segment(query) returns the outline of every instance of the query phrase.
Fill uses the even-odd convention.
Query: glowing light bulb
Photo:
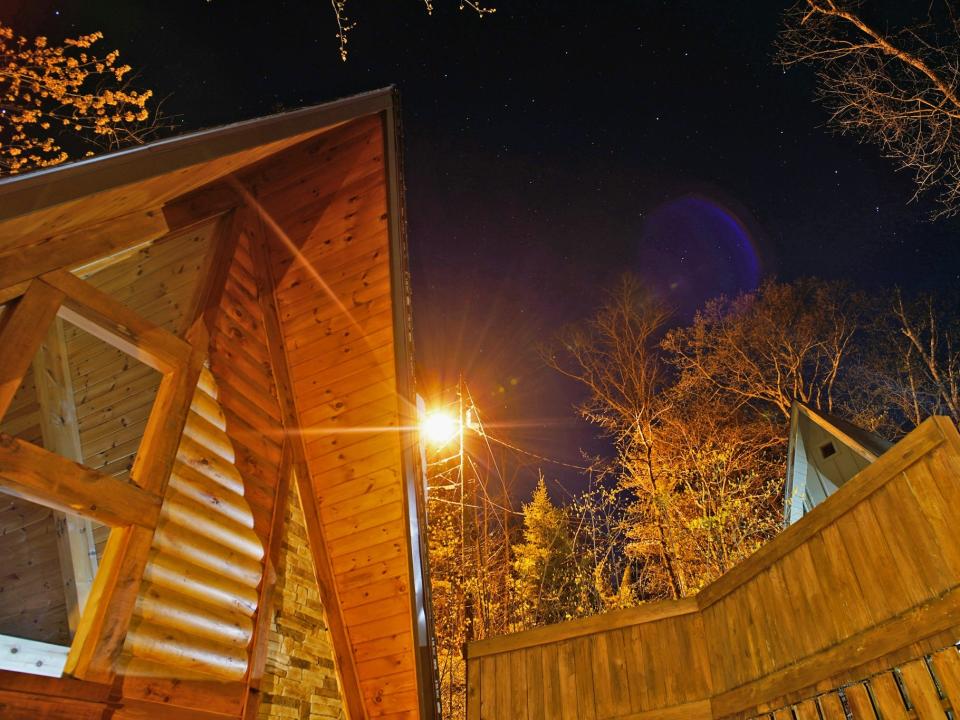
[[[460,431],[459,423],[451,414],[441,411],[436,411],[427,415],[421,422],[421,432],[426,442],[437,447],[442,447],[451,441]]]

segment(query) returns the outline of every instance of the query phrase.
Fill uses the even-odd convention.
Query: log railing
[[[945,717],[954,697],[960,704],[960,656],[952,645],[960,638],[960,435],[948,419],[932,417],[812,512],[692,599],[655,604],[472,643],[468,647],[468,719],[671,718],[825,718]]]

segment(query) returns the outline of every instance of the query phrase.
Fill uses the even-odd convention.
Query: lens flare
[[[441,411],[436,411],[427,415],[421,423],[421,432],[424,439],[427,443],[435,447],[443,447],[457,436],[460,430],[460,426],[456,419],[449,413]]]

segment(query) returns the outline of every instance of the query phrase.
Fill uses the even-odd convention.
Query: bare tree
[[[912,391],[912,404],[915,409],[916,425],[925,415],[946,413],[956,421],[960,420],[960,326],[954,313],[948,315],[940,310],[932,297],[927,296],[910,303],[905,301],[899,291],[895,295],[893,313],[899,324],[899,331],[903,347],[901,352]],[[925,393],[919,390],[920,386],[928,389]],[[923,401],[926,397],[926,408]]]
[[[817,69],[818,98],[830,112],[830,124],[839,131],[880,146],[884,155],[913,175],[916,187],[914,198],[927,191],[933,194],[939,207],[934,216],[950,216],[960,211],[960,96],[956,87],[960,70],[960,33],[949,3],[939,6],[930,5],[930,16],[926,22],[897,30],[882,30],[864,20],[859,2],[838,0],[802,0],[787,12],[785,25],[778,42],[778,61],[785,67],[808,63]],[[943,10],[935,17],[933,11],[935,7]]]
[[[663,342],[678,370],[686,375],[698,378],[721,393],[728,403],[746,403],[761,411],[771,407],[787,421],[794,399],[831,413],[837,403],[841,371],[850,361],[856,336],[863,324],[863,299],[844,285],[817,280],[804,280],[787,284],[766,281],[758,290],[730,299],[723,297],[708,302],[689,327],[672,330]]]
[[[346,61],[348,56],[347,46],[350,32],[355,28],[356,23],[348,17],[348,0],[330,0],[333,10],[337,25],[337,32],[336,36],[339,43],[339,49],[342,61]],[[496,12],[495,8],[481,4],[478,0],[458,0],[458,10],[470,10],[480,17]],[[421,0],[427,13],[432,15],[434,8],[434,0]]]
[[[610,292],[592,319],[563,333],[553,351],[545,353],[547,364],[586,387],[588,397],[577,407],[582,417],[599,427],[612,441],[615,455],[602,470],[615,491],[607,502],[625,503],[621,526],[623,554],[632,561],[624,570],[637,570],[635,577],[620,582],[617,594],[630,602],[667,597],[679,598],[696,591],[754,551],[780,527],[781,471],[785,447],[781,418],[768,404],[750,403],[725,388],[743,373],[753,378],[746,391],[767,397],[774,391],[758,389],[768,375],[776,376],[776,362],[798,363],[796,352],[785,362],[773,357],[783,344],[799,343],[801,363],[816,356],[824,368],[813,373],[822,381],[831,374],[826,359],[840,355],[832,345],[846,342],[846,330],[830,326],[835,314],[825,312],[826,322],[806,328],[788,340],[783,337],[781,321],[796,324],[798,293],[771,291],[765,301],[777,311],[747,314],[752,302],[714,305],[713,321],[695,326],[698,357],[711,356],[698,368],[674,365],[674,343],[663,341],[685,331],[667,331],[670,313],[646,291],[636,276],[626,275]],[[774,384],[776,401],[791,390]],[[613,594],[600,587],[603,604]],[[600,572],[606,571],[599,556],[593,561]],[[686,340],[678,345],[689,351]]]
[[[677,531],[680,538],[681,561],[690,592],[695,592],[730,569],[775,535],[782,526],[782,475],[786,446],[781,423],[743,406],[739,407],[726,401],[722,394],[695,378],[683,377],[670,390],[673,400],[671,412],[665,417],[658,457],[661,474],[670,477],[675,488],[677,515],[682,520]]]
[[[613,441],[617,452],[615,470],[622,485],[634,493],[636,500],[632,508],[634,528],[652,530],[652,534],[634,532],[628,551],[648,561],[657,559],[668,582],[670,596],[677,598],[686,595],[686,584],[682,569],[677,563],[678,550],[672,514],[672,488],[667,486],[659,471],[656,456],[661,417],[669,410],[664,390],[668,382],[667,369],[660,356],[658,345],[671,313],[645,290],[635,276],[625,275],[611,291],[597,313],[586,323],[569,329],[560,335],[558,346],[544,353],[544,358],[549,366],[583,385],[588,391],[588,398],[576,408],[583,418],[596,425]]]

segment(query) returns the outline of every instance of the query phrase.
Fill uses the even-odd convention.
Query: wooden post
[[[209,333],[213,333],[215,322],[239,236],[239,212],[231,211],[220,219],[199,273],[201,280],[198,284],[184,314],[183,322],[179,334],[184,337],[198,319],[203,319]]]
[[[97,575],[91,596],[96,599],[84,614],[65,669],[77,678],[106,683],[112,679],[128,628],[153,539],[153,531],[135,527],[126,527],[111,532],[103,560],[105,570]],[[174,463],[177,449],[204,360],[207,354],[208,336],[205,328],[199,321],[187,335],[190,354],[184,366],[164,375],[131,474],[132,484],[163,497]]]
[[[46,337],[33,362],[34,377],[40,410],[41,429],[44,445],[49,450],[70,460],[83,463],[83,456],[62,320],[57,317],[48,329]],[[74,515],[55,511],[58,551],[66,601],[70,631],[75,632],[97,570],[97,562],[92,523],[89,519]]]
[[[47,328],[54,318],[64,298],[63,293],[42,283],[34,281],[14,307],[5,311],[0,326],[0,420],[5,414],[31,363],[37,349],[42,342]]]
[[[274,499],[272,523],[266,546],[268,553],[265,558],[264,574],[261,584],[253,638],[251,643],[250,658],[242,718],[246,720],[256,720],[261,699],[260,689],[268,656],[268,642],[271,626],[270,617],[272,612],[280,553],[283,541],[291,477],[293,471],[292,464],[292,456],[289,439],[285,438]]]

